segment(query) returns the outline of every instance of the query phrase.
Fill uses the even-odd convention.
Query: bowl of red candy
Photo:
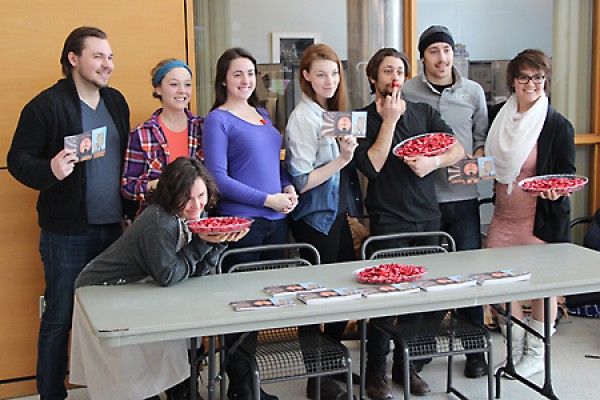
[[[522,180],[518,184],[523,191],[530,193],[537,193],[546,192],[549,190],[553,190],[559,194],[568,194],[583,189],[588,182],[588,177],[569,174],[553,174],[551,175],[544,175],[536,176]]]
[[[393,149],[393,154],[401,158],[406,156],[410,157],[420,155],[429,157],[438,155],[443,153],[450,149],[457,141],[453,135],[441,132],[439,133],[428,133],[415,136],[404,140],[398,144]]]
[[[428,270],[420,266],[411,265],[407,264],[390,263],[386,264],[381,264],[377,266],[361,268],[353,272],[359,283],[370,284],[392,284],[412,281],[421,278]]]
[[[253,221],[254,220],[245,218],[232,216],[225,217],[209,217],[196,220],[187,221],[187,226],[192,232],[197,233],[214,234],[214,235],[227,233],[238,232],[248,228],[252,225]]]

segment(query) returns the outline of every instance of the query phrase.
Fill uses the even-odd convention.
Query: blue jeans
[[[442,213],[441,230],[447,232],[454,238],[458,251],[465,250],[477,249],[481,248],[481,231],[480,222],[479,203],[477,199],[443,203],[438,204]],[[480,325],[484,324],[483,308],[479,306],[456,309],[458,314],[475,323]]]
[[[77,276],[87,263],[95,257],[120,236],[121,228],[118,223],[108,225],[91,225],[87,232],[80,234],[68,235],[55,233],[42,230],[40,240],[40,252],[44,266],[45,281],[46,285],[44,296],[46,304],[45,310],[42,316],[38,341],[37,387],[41,400],[62,400],[68,397],[64,382],[68,365],[68,337],[71,326],[74,295],[74,283]]]

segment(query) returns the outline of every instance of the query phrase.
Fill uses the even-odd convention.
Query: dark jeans
[[[41,400],[63,400],[68,396],[64,384],[68,363],[68,339],[71,326],[73,307],[75,279],[86,264],[106,248],[120,236],[121,232],[120,223],[110,225],[91,225],[87,232],[79,234],[67,235],[54,233],[42,230],[40,240],[40,252],[44,266],[45,281],[46,285],[44,296],[46,305],[41,321],[38,342],[37,381],[37,387]]]
[[[263,245],[280,244],[288,243],[288,236],[289,232],[287,218],[283,218],[278,220],[270,220],[263,218],[254,218],[254,221],[247,235],[237,242],[228,242],[228,249],[241,248]],[[283,257],[282,253],[272,251],[264,254],[258,253],[251,253],[240,255],[235,255],[227,258],[224,263],[223,268],[223,272],[227,272],[232,265],[245,262],[249,262],[267,259],[274,259]]]
[[[481,248],[481,231],[480,222],[479,203],[477,199],[443,203],[438,204],[442,213],[441,226],[441,230],[447,232],[454,238],[458,251],[465,250],[477,249]],[[483,310],[482,306],[475,306],[456,310],[457,314],[479,325],[483,325],[484,321]]]
[[[389,217],[373,216],[370,221],[370,227],[371,235],[379,235],[395,233],[399,233],[436,231],[439,230],[440,221],[438,219],[434,220],[415,223]],[[367,331],[367,371],[381,375],[386,373],[386,361],[389,350],[390,335],[378,329],[374,328],[369,324]],[[372,252],[379,249],[394,247],[401,247],[431,244],[437,244],[439,239],[434,237],[432,240],[425,239],[409,240],[396,240],[384,242],[369,249]],[[424,317],[425,313],[416,313],[414,314],[405,315],[394,317],[382,317],[381,320],[398,318],[401,323],[411,323],[418,324]],[[395,363],[401,362],[402,354],[400,351],[400,345],[396,342],[393,359]]]
[[[327,235],[316,230],[307,224],[302,220],[291,222],[292,233],[296,241],[311,244],[318,250],[321,258],[321,264],[350,261],[355,261],[356,257],[353,244],[352,236],[346,214],[338,215]],[[324,324],[324,332],[333,338],[341,341],[348,321],[340,321],[340,322]]]
[[[288,225],[287,218],[276,220],[270,220],[262,218],[255,218],[250,230],[244,238],[237,242],[230,242],[228,248],[241,248],[253,246],[273,244],[281,244],[288,243]],[[252,377],[250,365],[238,350],[228,355],[226,371],[229,379],[229,388],[230,394],[235,393],[241,393],[251,388]],[[252,253],[232,256],[225,260],[223,267],[223,272],[229,271],[230,267],[239,263],[256,261],[264,259],[274,259],[283,257],[283,254],[278,252],[265,252],[264,254],[258,253]],[[227,334],[225,338],[227,346],[230,346],[240,337],[241,333]],[[256,337],[256,331],[249,334]]]

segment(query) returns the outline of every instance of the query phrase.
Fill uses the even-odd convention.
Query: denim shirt
[[[321,121],[324,110],[316,103],[303,93],[302,99],[291,114],[286,127],[285,143],[286,155],[286,165],[295,187],[298,192],[306,185],[310,172],[326,164],[339,156],[339,148],[335,138],[321,138]],[[299,196],[299,203],[290,216],[295,220],[303,219],[306,223],[318,231],[327,234],[336,218],[338,209],[340,178],[340,173],[338,172],[325,182]]]

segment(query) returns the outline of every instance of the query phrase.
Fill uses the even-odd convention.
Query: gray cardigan
[[[406,100],[414,102],[424,102],[438,110],[465,150],[465,154],[471,154],[478,148],[483,146],[487,137],[488,123],[488,114],[484,91],[478,83],[461,76],[459,72],[453,67],[455,83],[440,94],[429,82],[424,74],[416,76],[405,82],[401,92]],[[448,183],[448,175],[447,168],[439,168],[435,173],[437,198],[439,203],[460,201],[478,198],[477,185],[452,184]]]
[[[169,286],[193,276],[205,275],[217,264],[219,256],[227,246],[222,244],[212,244],[205,242],[196,235],[192,235],[180,222],[180,220],[157,205],[150,205],[116,242],[90,262],[79,275],[75,283],[75,288],[92,285],[112,285],[138,282],[149,277],[162,286]]]

